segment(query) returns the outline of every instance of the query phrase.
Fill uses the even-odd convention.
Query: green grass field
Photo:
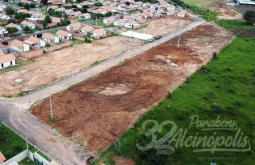
[[[214,9],[218,6],[214,3],[220,2],[224,2],[224,0],[181,0],[184,2],[190,5],[195,5],[201,7],[213,9]]]
[[[6,158],[7,160],[18,154],[23,151],[26,150],[26,141],[12,130],[0,121],[0,146],[0,150]],[[28,146],[30,151],[34,153],[34,152],[38,152],[41,156],[45,158],[46,160],[51,161],[51,159],[36,148],[30,144]],[[6,138],[1,138],[4,136]],[[17,149],[15,151],[15,148],[19,148]],[[6,132],[4,135],[3,132]],[[2,129],[5,131],[1,131]],[[28,139],[29,141],[29,138]]]
[[[186,79],[187,81],[161,101],[148,112],[130,129],[125,132],[120,138],[120,144],[112,145],[116,148],[105,153],[97,160],[92,164],[98,164],[102,162],[108,165],[114,164],[113,157],[117,155],[133,159],[136,164],[145,164],[150,165],[154,164],[169,165],[181,164],[186,165],[207,165],[211,162],[217,163],[217,165],[238,165],[243,164],[250,165],[254,164],[255,156],[255,151],[254,147],[255,141],[255,100],[255,65],[254,54],[255,38],[247,38],[237,37],[217,55],[217,59],[213,59],[206,65],[202,67],[193,75]],[[236,123],[235,128],[241,129],[240,133],[236,130],[219,130],[211,131],[202,129],[209,128],[209,126],[204,126],[191,124],[193,114],[197,115],[201,121],[207,120],[211,122],[219,117],[220,121],[231,121]],[[198,142],[191,146],[181,146],[182,140],[188,144],[196,137],[208,138],[204,146]],[[201,152],[193,152],[199,149],[211,149],[213,144],[217,144],[216,148],[223,148],[223,151],[215,151],[213,154],[211,150]],[[174,152],[169,155],[160,154],[163,145],[169,149],[164,151],[171,151],[173,148],[169,148],[169,142],[174,147]],[[166,142],[160,143],[156,143],[156,141],[168,134],[173,136],[166,138]],[[138,149],[136,145],[144,146],[147,145],[147,149],[153,147],[147,151],[142,151]],[[185,136],[182,134],[176,134],[182,129],[187,131]],[[161,123],[171,121],[173,124],[160,125]],[[235,149],[239,151],[227,151],[226,149]],[[219,143],[209,143],[216,140],[217,138]],[[241,149],[247,149],[247,152],[241,152]],[[152,122],[159,123],[158,127]],[[176,133],[173,129],[176,124]],[[250,151],[248,144],[252,145]],[[148,145],[152,140],[154,143]],[[174,140],[172,143],[167,140]],[[154,126],[155,130],[151,130]],[[225,142],[222,141],[225,137]]]
[[[255,29],[254,25],[250,25],[246,24],[245,20],[219,20],[215,22],[217,23],[217,24],[225,28],[229,28],[244,29]]]

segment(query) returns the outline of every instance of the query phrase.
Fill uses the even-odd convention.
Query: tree
[[[5,11],[6,11],[6,14],[11,15],[15,14],[15,10],[13,8],[9,7],[7,7]]]
[[[24,3],[20,2],[19,1],[18,6],[23,6],[23,4]]]
[[[15,33],[19,30],[17,28],[13,27],[8,27],[5,29],[9,32],[7,33]]]
[[[25,9],[30,10],[30,4],[26,3],[24,7]]]
[[[31,3],[30,6],[31,8],[35,8],[36,6],[36,4],[35,3]]]
[[[246,21],[247,24],[252,25],[255,23],[255,11],[249,10],[245,12],[243,17]]]
[[[5,137],[7,133],[7,132],[2,125],[1,123],[0,125],[0,142],[4,142],[6,139],[6,137]]]
[[[43,5],[47,5],[48,4],[48,0],[41,0],[41,3],[43,3]]]
[[[128,2],[124,3],[128,6],[130,5],[130,2]]]
[[[26,26],[25,26],[23,30],[27,33],[31,32],[31,31],[30,27]]]
[[[52,23],[52,21],[49,15],[48,14],[45,18],[45,22],[47,22],[47,24]]]

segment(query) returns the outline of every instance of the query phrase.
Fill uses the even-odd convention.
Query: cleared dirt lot
[[[47,84],[64,76],[69,75],[73,72],[76,72],[87,66],[88,66],[96,61],[99,61],[107,58],[126,50],[130,49],[135,46],[140,45],[143,41],[122,36],[115,36],[93,41],[93,43],[89,44],[84,43],[73,47],[65,48],[61,50],[50,53],[45,56],[37,57],[34,62],[25,66],[20,67],[15,70],[3,73],[0,73],[1,86],[0,87],[0,95],[5,94],[18,94],[20,91],[20,89],[29,88],[37,88],[42,85]],[[160,18],[148,22],[149,26],[140,30],[150,34],[156,35],[160,35],[171,32],[183,26],[190,21],[178,19],[166,18]],[[17,79],[22,79],[25,81],[18,83],[14,82]]]
[[[56,117],[54,122],[49,122],[49,99],[39,103],[32,107],[32,113],[41,120],[58,129],[60,132],[74,141],[84,143],[84,149],[90,149],[93,151],[97,151],[105,147],[114,140],[137,120],[149,107],[161,99],[170,91],[174,89],[184,81],[189,75],[193,73],[203,64],[207,63],[211,58],[213,53],[218,51],[231,41],[232,37],[231,33],[211,23],[200,26],[193,30],[186,33],[181,36],[181,45],[179,49],[177,46],[177,38],[173,39],[139,55],[131,59],[127,60],[124,64],[116,66],[92,78],[77,85],[71,89],[53,95],[53,115]]]
[[[176,30],[191,22],[190,20],[179,19],[169,18],[159,18],[161,19],[157,19],[146,22],[147,25],[149,25],[145,28],[139,29],[134,31],[138,32],[143,33],[144,33],[156,36],[159,35],[163,35]]]
[[[123,51],[131,48],[142,43],[142,41],[125,37],[114,36],[98,40],[96,40],[91,44],[82,44],[67,48],[57,51],[53,52],[35,59],[37,61],[28,65],[20,67],[16,70],[11,71],[0,74],[1,85],[0,88],[0,94],[16,94],[20,92],[19,89],[26,87],[40,87],[41,85],[49,83],[62,77],[71,74],[72,70],[76,72],[87,66],[88,66],[96,61],[102,60],[119,53]],[[14,80],[18,78],[24,79],[23,83],[16,83]]]

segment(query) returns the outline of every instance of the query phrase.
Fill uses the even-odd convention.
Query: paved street
[[[54,93],[65,89],[70,86],[73,78],[69,76],[65,78],[56,82],[50,84],[45,87],[32,92],[22,97],[8,99],[0,97],[0,120],[4,121],[8,125],[24,137],[28,137],[29,141],[36,145],[40,149],[44,151],[53,159],[60,164],[67,165],[79,165],[86,164],[85,162],[91,154],[91,152],[80,149],[76,144],[72,142],[68,139],[64,137],[55,130],[51,128],[47,125],[42,123],[28,114],[26,110],[30,107],[30,105],[47,97],[49,97],[50,93]],[[154,42],[141,46],[139,46],[131,50],[129,50],[124,53],[115,56],[111,58],[106,60],[98,65],[93,66],[74,74],[75,83],[81,82],[110,68],[117,65],[121,62],[125,60],[133,57],[151,48],[167,41],[172,38],[201,24],[205,21],[197,17],[196,17],[194,22],[179,29],[175,32],[169,34]]]

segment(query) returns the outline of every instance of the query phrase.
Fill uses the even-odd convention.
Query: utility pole
[[[29,159],[29,151],[27,138],[26,136],[26,142],[27,152],[27,156]]]
[[[52,92],[50,95],[50,118],[53,119],[52,108]]]
[[[179,48],[180,40],[180,36],[179,34],[178,44],[178,48]]]
[[[97,15],[96,17],[96,27],[97,25]]]

